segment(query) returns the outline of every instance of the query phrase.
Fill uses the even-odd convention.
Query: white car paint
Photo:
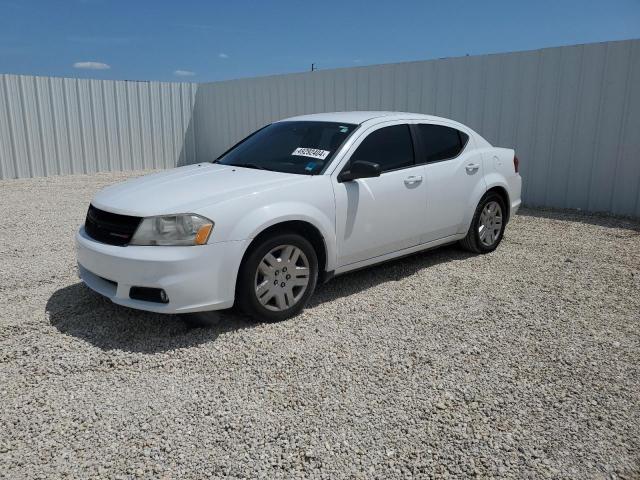
[[[312,176],[283,173],[206,163],[182,167],[134,179],[106,188],[95,195],[91,203],[99,209],[114,213],[141,217],[183,213],[198,214],[216,223],[206,246],[113,246],[94,241],[81,227],[76,236],[77,254],[80,276],[87,285],[117,303],[134,308],[165,313],[181,313],[229,308],[233,304],[237,274],[243,256],[256,236],[270,226],[289,220],[304,221],[316,228],[323,238],[326,251],[326,263],[320,266],[324,271],[337,274],[464,238],[477,204],[487,190],[494,187],[503,187],[509,195],[510,216],[520,207],[521,178],[513,169],[513,150],[494,147],[474,131],[456,121],[419,114],[390,112],[340,112],[293,117],[285,120],[342,122],[360,125],[341,147],[324,173]],[[374,130],[391,124],[430,123],[454,127],[468,134],[469,140],[463,152],[454,159],[387,172],[378,177],[339,183],[336,177],[363,139]],[[166,304],[129,299],[129,288],[134,285],[165,289],[171,300]]]

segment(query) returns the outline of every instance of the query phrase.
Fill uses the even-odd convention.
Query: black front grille
[[[128,244],[142,219],[139,217],[115,214],[98,209],[91,204],[86,216],[85,227],[85,232],[92,238],[100,242],[112,245],[123,246]]]

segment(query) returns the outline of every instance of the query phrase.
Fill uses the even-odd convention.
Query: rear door
[[[425,182],[427,202],[426,211],[426,232],[422,241],[427,242],[444,238],[456,234],[460,228],[469,207],[471,196],[479,182],[484,183],[482,155],[474,149],[468,134],[449,125],[425,122],[416,124],[412,127],[418,141],[417,162],[425,165]]]
[[[373,127],[357,140],[350,149],[348,162],[335,173],[348,170],[350,161],[362,160],[381,164],[383,172],[379,177],[340,182],[333,176],[333,182],[336,204],[336,229],[339,267],[362,261],[413,246],[418,244],[425,231],[425,216],[426,194],[424,180],[424,166],[415,164],[414,147],[409,125],[404,123]]]

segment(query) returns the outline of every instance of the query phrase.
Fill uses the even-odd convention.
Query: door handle
[[[421,182],[422,182],[423,177],[421,176],[410,176],[406,178],[405,178],[404,182],[406,186],[413,185],[417,184]]]
[[[480,165],[479,164],[471,163],[466,166],[466,171],[469,173],[475,173],[480,167]]]

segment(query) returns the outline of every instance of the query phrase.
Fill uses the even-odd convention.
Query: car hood
[[[149,216],[178,213],[197,213],[200,208],[222,202],[291,184],[308,180],[308,176],[206,163],[202,163],[169,170],[132,179],[103,189],[93,198],[92,203],[95,207],[114,213],[137,216]]]

